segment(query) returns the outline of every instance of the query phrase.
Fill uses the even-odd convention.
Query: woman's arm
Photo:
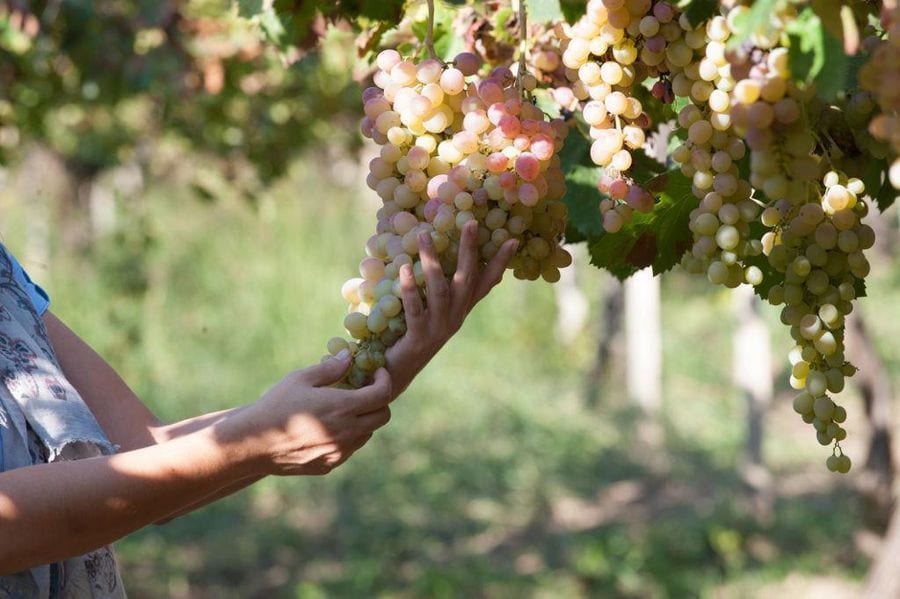
[[[273,474],[285,475],[324,474],[344,461],[390,419],[387,405],[392,397],[388,372],[380,370],[371,386],[356,390],[333,389],[328,386],[339,380],[350,365],[347,355],[289,375],[254,403],[199,430],[151,446],[110,456],[32,466],[0,473],[0,575],[70,557],[102,546],[150,523],[159,521],[201,502],[218,491],[248,479]]]
[[[198,501],[210,493],[244,476],[252,475],[259,467],[251,449],[222,427],[214,427],[167,443],[106,457],[38,465],[0,473],[0,575],[17,572],[36,565],[55,562],[101,547],[172,513],[188,503]]]
[[[146,447],[157,442],[155,435],[161,423],[139,399],[109,364],[49,310],[43,318],[50,340],[63,371],[69,381],[81,395],[109,439],[124,451]],[[203,428],[198,425],[184,432],[189,432]]]

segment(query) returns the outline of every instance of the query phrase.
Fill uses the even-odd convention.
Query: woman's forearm
[[[115,455],[69,462],[58,462],[27,467],[0,473],[0,574],[16,572],[35,565],[54,562],[101,547],[149,524],[163,519],[205,499],[217,491],[261,474],[261,466],[253,444],[231,430],[227,422],[159,444]]]
[[[195,511],[220,499],[227,497],[244,489],[260,480],[265,475],[252,475],[252,476],[242,479],[214,491],[201,499],[174,512],[165,516],[161,519],[154,522],[157,525],[163,525],[175,519]]]
[[[226,409],[189,418],[177,422],[166,424],[160,424],[151,428],[150,433],[153,443],[159,444],[183,436],[196,432],[215,425],[229,417],[236,414],[247,407],[245,404],[237,407]]]

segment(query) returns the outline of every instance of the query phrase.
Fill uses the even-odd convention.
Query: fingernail
[[[341,361],[345,361],[350,356],[350,352],[349,349],[345,348],[341,350],[333,357],[337,360]]]
[[[432,240],[430,233],[424,232],[420,233],[418,238],[420,245],[431,246]]]

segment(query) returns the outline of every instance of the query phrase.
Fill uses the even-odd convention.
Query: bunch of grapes
[[[686,134],[687,140],[673,151],[673,159],[680,164],[682,173],[692,178],[692,192],[702,202],[690,215],[690,226],[694,242],[690,252],[683,257],[682,264],[689,272],[706,274],[712,283],[735,287],[745,282],[756,285],[762,282],[762,272],[758,267],[745,265],[745,258],[761,254],[761,244],[750,236],[750,224],[757,219],[760,209],[753,199],[751,184],[740,176],[736,163],[746,155],[746,146],[732,126],[731,113],[735,83],[725,52],[731,29],[725,17],[717,16],[695,28],[682,16],[679,21],[684,31],[684,39],[667,47],[666,62],[672,74],[672,91],[677,96],[689,98],[691,102],[678,113],[678,125]]]
[[[860,71],[859,78],[861,85],[872,93],[881,110],[880,114],[871,119],[868,130],[875,138],[888,142],[894,154],[900,154],[900,117],[897,112],[900,108],[900,81],[898,77],[896,65],[900,63],[900,5],[894,0],[884,2],[882,17],[882,24],[887,34],[886,39],[873,43],[871,59]],[[889,170],[889,177],[892,184],[896,189],[900,189],[900,158],[895,158]]]
[[[600,182],[599,190],[607,196],[600,204],[604,230],[613,233],[618,232],[630,219],[633,211],[650,212],[655,200],[649,192],[627,178],[626,174],[633,164],[632,151],[644,146],[650,121],[633,89],[654,72],[656,66],[645,62],[643,53],[639,56],[639,46],[646,50],[645,39],[663,40],[673,36],[667,33],[664,39],[661,29],[680,35],[677,23],[673,23],[674,9],[667,3],[661,2],[653,6],[650,0],[592,0],[588,3],[585,16],[566,31],[562,59],[568,75],[573,81],[572,92],[576,100],[585,101],[582,111],[593,141],[590,152],[592,162],[606,169],[605,176]]]
[[[673,93],[693,101],[678,114],[679,125],[687,131],[687,141],[672,153],[685,175],[693,176],[693,192],[702,202],[689,216],[695,244],[682,263],[691,272],[705,272],[711,282],[733,287],[745,282],[759,286],[764,273],[746,260],[764,252],[772,268],[783,274],[784,284],[770,286],[769,303],[783,306],[781,317],[798,344],[789,354],[792,367],[791,386],[802,391],[793,404],[806,422],[813,424],[822,445],[835,444],[826,466],[834,472],[848,472],[851,462],[840,448],[846,411],[826,395],[840,393],[846,378],[856,370],[844,357],[844,318],[852,310],[858,282],[869,273],[869,265],[862,251],[874,245],[874,231],[859,221],[867,212],[862,181],[831,170],[822,178],[823,167],[837,159],[813,134],[806,115],[814,102],[815,88],[796,86],[791,77],[788,49],[779,45],[784,27],[796,15],[789,4],[780,4],[765,27],[749,33],[749,41],[726,55],[726,43],[747,7],[735,6],[726,17],[716,16],[705,23],[705,44],[695,41],[692,30],[685,28],[685,44],[692,51],[669,57]],[[750,178],[743,181],[734,163],[742,159],[747,148],[750,152]],[[871,114],[866,94],[849,96],[847,104]],[[756,240],[750,225],[758,221],[770,230]]]
[[[566,222],[565,187],[558,154],[568,129],[562,120],[547,121],[539,108],[521,98],[511,70],[498,66],[485,79],[473,78],[482,63],[474,54],[462,53],[448,66],[433,58],[417,63],[404,59],[393,49],[378,54],[375,87],[365,90],[362,133],[380,145],[380,155],[370,162],[367,183],[384,202],[377,214],[377,232],[366,242],[366,257],[360,263],[360,277],[348,280],[341,291],[350,308],[343,324],[353,339],[332,338],[327,345],[331,355],[348,348],[355,355],[346,383],[359,388],[385,361],[384,352],[406,332],[398,277],[402,265],[410,264],[421,292],[425,279],[419,259],[418,237],[424,233],[430,235],[446,276],[455,272],[461,229],[470,221],[477,220],[479,253],[482,264],[491,258],[508,238],[519,239],[519,248],[510,265],[516,278],[558,281],[560,268],[570,265],[571,257],[559,244]]]
[[[869,273],[869,265],[862,251],[875,244],[874,230],[859,221],[867,212],[867,204],[861,199],[866,189],[860,179],[848,178],[842,173],[829,171],[823,179],[824,194],[819,197],[817,189],[812,189],[813,200],[791,210],[773,231],[766,233],[764,243],[771,265],[784,275],[784,284],[773,286],[769,298],[774,305],[784,304],[781,316],[783,322],[791,327],[791,333],[798,345],[788,354],[792,365],[791,386],[803,392],[794,399],[794,407],[806,422],[814,425],[818,440],[823,446],[835,442],[834,459],[829,458],[828,469],[844,472],[849,471],[850,461],[840,450],[839,443],[847,434],[840,425],[846,417],[846,411],[827,396],[827,392],[838,393],[843,390],[846,376],[851,376],[856,369],[844,359],[844,317],[853,310],[852,300],[856,298],[856,284]]]

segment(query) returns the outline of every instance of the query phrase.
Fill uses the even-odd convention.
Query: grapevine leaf
[[[843,36],[843,27],[841,21],[841,3],[830,0],[812,0],[810,4],[811,8],[820,19],[822,24],[829,33],[835,37],[840,38]]]
[[[543,23],[549,23],[562,20],[564,18],[561,6],[559,0],[527,0],[526,5],[528,12],[528,19],[530,22]]]
[[[453,34],[453,21],[455,14],[454,10],[449,9],[441,4],[437,4],[433,30],[433,45],[438,56],[445,60],[449,60],[464,49],[464,41],[458,36]],[[411,28],[416,37],[423,42],[427,35],[427,14],[423,12],[420,19],[413,21]]]
[[[566,234],[567,241],[573,243],[584,240],[588,237],[593,237],[603,233],[602,223],[598,206],[601,197],[596,187],[601,170],[590,162],[590,142],[580,131],[579,127],[573,127],[560,153],[561,164],[566,177],[566,193],[564,200],[569,212],[569,229]]]
[[[852,78],[850,58],[845,53],[841,40],[830,33],[813,10],[807,8],[788,27],[788,36],[790,41],[789,56],[793,76],[798,82],[807,84],[815,83],[818,96],[826,101],[832,101],[840,91],[845,90],[847,82]]]
[[[583,0],[559,0],[560,7],[563,15],[568,23],[574,23],[586,13],[586,2]]]
[[[652,179],[660,175],[665,172],[665,165],[654,159],[648,155],[643,148],[632,151],[632,165],[629,170],[631,177],[639,184],[645,185]]]
[[[600,172],[599,168],[576,164],[566,175],[566,193],[564,201],[568,209],[570,228],[582,236],[582,238],[600,236],[603,232],[602,222],[599,208],[599,203],[602,197],[596,186]],[[574,236],[567,233],[566,240],[572,242]]]
[[[262,12],[263,8],[263,0],[237,0],[238,10],[239,16],[246,18],[251,18]]]
[[[287,31],[282,21],[271,7],[260,14],[260,24],[264,33],[268,39],[281,48],[287,46]]]
[[[674,101],[671,106],[672,111],[676,115],[681,112],[681,110],[687,106],[687,105],[692,103],[691,99],[687,97],[680,96],[676,96]]]
[[[558,118],[561,114],[559,104],[554,100],[550,91],[544,88],[538,88],[533,91],[534,103],[539,109],[551,118]]]
[[[735,19],[735,33],[729,39],[727,43],[728,48],[735,48],[740,46],[749,39],[750,35],[756,30],[768,30],[770,17],[774,12],[777,0],[756,0],[748,11],[744,12]]]
[[[679,4],[689,22],[693,27],[697,27],[708,19],[712,17],[718,12],[719,4],[718,0],[684,0]]]
[[[676,169],[655,179],[664,178],[665,187],[659,197],[659,202],[650,216],[655,218],[652,227],[655,233],[657,253],[652,264],[654,274],[660,274],[669,270],[679,263],[682,255],[690,247],[692,235],[688,227],[690,212],[699,205],[699,201],[692,192],[692,181]],[[653,182],[646,184],[652,189]]]
[[[405,2],[405,0],[362,0],[358,5],[358,15],[377,21],[387,21],[396,23],[400,20]],[[324,2],[320,0],[320,4],[332,7],[336,5],[339,10],[342,9],[352,15],[353,11],[348,8],[354,3],[347,3],[347,8],[341,3]]]
[[[874,185],[871,189],[879,189],[872,196],[880,211],[883,212],[889,208],[894,203],[897,198],[898,193],[890,181],[886,171],[884,171],[884,180],[880,183],[880,187]]]
[[[645,185],[652,190],[659,189],[657,200],[652,213],[634,213],[632,220],[616,234],[605,233],[590,239],[591,264],[606,269],[618,278],[623,279],[648,266],[652,266],[654,274],[660,274],[672,268],[690,246],[691,234],[688,225],[690,212],[700,203],[691,191],[691,181],[678,170],[673,170],[649,180]]]
[[[514,12],[511,7],[506,6],[501,8],[494,13],[492,24],[496,40],[503,43],[514,43],[514,39],[512,34],[508,29],[506,25],[510,18],[513,16]]]
[[[564,234],[565,243],[570,244],[582,243],[588,240],[587,236],[583,234],[576,228],[570,222],[567,226],[566,230]]]
[[[867,289],[865,279],[857,278],[854,282],[854,287],[856,298],[862,298],[867,296]]]
[[[574,165],[579,165],[591,166],[593,164],[590,158],[590,147],[591,143],[586,133],[587,126],[580,114],[574,116],[568,122],[570,131],[560,152],[561,165],[564,173],[568,173]]]

